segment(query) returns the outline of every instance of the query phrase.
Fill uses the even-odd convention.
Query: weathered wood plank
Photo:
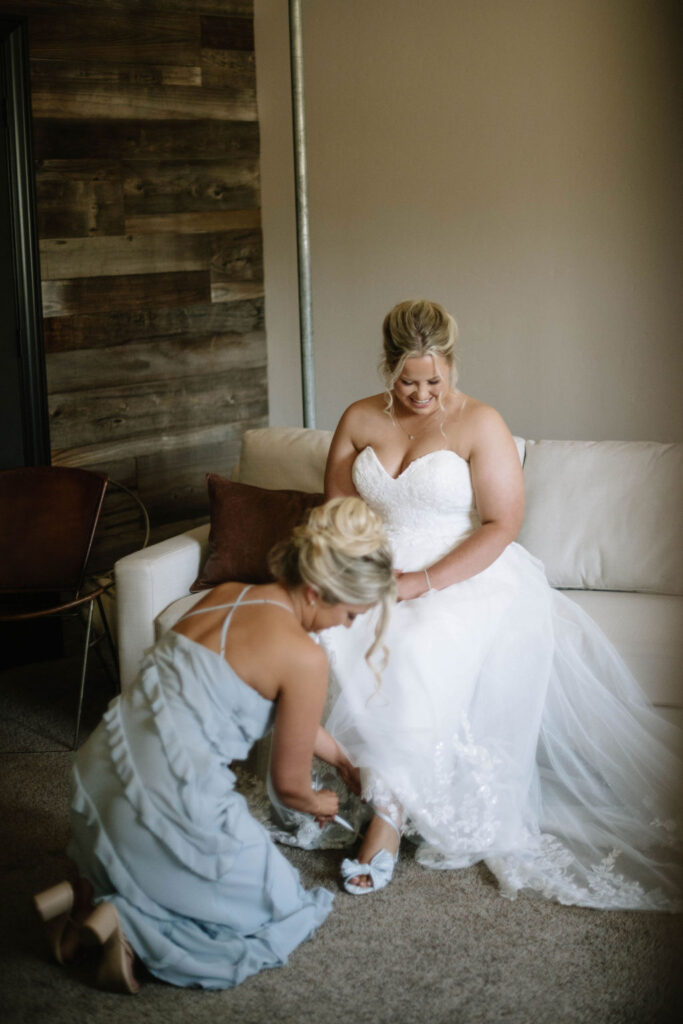
[[[203,74],[201,66],[163,64],[159,65],[149,64],[138,65],[130,63],[87,62],[74,59],[62,60],[44,60],[33,57],[31,61],[31,78],[33,91],[52,89],[60,82],[79,82],[85,90],[93,83],[108,83],[123,91],[132,86],[185,86],[200,87],[203,83]],[[246,68],[242,73],[244,80],[248,81]]]
[[[199,62],[200,24],[198,16],[192,13],[177,13],[158,11],[126,11],[108,10],[98,3],[77,8],[61,7],[55,10],[33,9],[30,20],[30,53],[33,58],[183,65],[197,66]]]
[[[219,121],[200,118],[183,121],[182,126],[173,120],[109,119],[105,121],[64,118],[61,114],[53,119],[40,118],[33,114],[34,152],[37,159],[65,158],[110,159],[185,159],[258,158],[259,146],[259,130],[257,122],[243,121]]]
[[[155,339],[163,341],[169,338],[218,335],[234,333],[243,334],[264,330],[264,315],[263,300],[257,299],[221,303],[199,304],[186,307],[98,313],[46,318],[43,323],[46,352],[51,353],[79,349],[91,349]]]
[[[236,83],[215,89],[178,86],[130,86],[124,89],[115,84],[101,84],[66,81],[50,85],[40,82],[32,91],[32,107],[35,118],[110,119],[174,119],[178,120],[198,118],[228,121],[248,121],[257,119],[255,91],[253,87]]]
[[[43,239],[65,237],[122,234],[125,230],[123,187],[120,164],[115,162],[50,160],[38,162],[35,178],[39,236]]]
[[[239,15],[248,16],[253,14],[253,0],[97,0],[97,6],[104,10],[124,12],[139,12],[146,13],[155,12],[165,14],[170,12],[186,14],[190,11],[195,14]],[[23,14],[27,15],[32,12],[61,10],[67,8],[81,9],[85,6],[92,6],[92,0],[22,0],[22,4],[15,3],[8,6],[16,13],[20,6]]]
[[[212,273],[219,273],[235,281],[263,282],[263,260],[262,237],[260,232],[242,232],[224,233],[213,236],[205,236],[211,238],[211,257],[210,266]]]
[[[126,234],[193,233],[204,233],[261,228],[261,209],[253,209],[243,209],[186,213],[186,212],[158,215],[136,215],[125,218],[124,229]]]
[[[263,277],[261,233],[257,231],[234,231],[200,234],[131,235],[87,238],[47,239],[40,242],[41,272],[44,283],[58,279],[198,271],[213,268],[231,276],[236,280],[255,280]]]
[[[51,439],[54,449],[72,448],[119,439],[238,421],[264,415],[267,411],[266,368],[235,369],[226,373],[167,381],[161,393],[157,382],[99,389],[86,392],[51,393],[48,400]]]
[[[248,334],[214,334],[206,337],[190,336],[164,340],[154,339],[150,341],[124,345],[114,345],[109,348],[84,349],[48,354],[46,361],[48,388],[50,393],[93,390],[109,386],[121,386],[155,380],[161,387],[167,380],[224,373],[237,366],[243,369],[265,366],[267,357],[264,332],[256,332]]]
[[[40,242],[41,274],[44,282],[59,279],[114,276],[205,270],[209,264],[211,249],[207,240],[208,236],[196,235],[135,236],[120,235],[104,237],[57,239],[45,239]]]
[[[201,43],[203,47],[216,49],[254,51],[254,32],[252,19],[243,17],[231,17],[201,16],[200,20],[201,28]]]
[[[147,161],[123,162],[122,169],[125,209],[126,215],[183,213],[255,208],[259,207],[259,171],[256,159],[232,159],[216,161]]]
[[[211,295],[212,301],[217,303],[232,302],[237,300],[262,298],[266,293],[263,280],[251,281],[237,281],[230,275],[211,269]]]
[[[185,447],[198,446],[224,441],[233,427],[234,423],[219,423],[206,426],[179,429],[174,432],[156,432],[152,434],[126,438],[109,438],[96,444],[80,445],[74,448],[52,449],[52,464],[84,467],[99,466],[106,467],[109,463],[132,456],[137,457],[162,451],[174,451]],[[239,420],[242,430],[267,426],[267,415],[260,414],[255,417]]]
[[[176,305],[183,306],[210,301],[210,276],[208,272],[201,272],[157,274],[112,277],[78,278],[66,280],[43,280],[42,285],[42,299],[44,315],[48,317],[97,312],[110,312],[126,310],[137,310]]]
[[[202,84],[207,87],[214,88],[220,88],[234,80],[238,80],[256,87],[255,53],[248,51],[215,49],[211,48],[203,48],[201,52],[201,64]]]

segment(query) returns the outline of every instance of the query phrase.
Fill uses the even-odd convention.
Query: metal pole
[[[301,0],[289,0],[290,40],[295,186],[297,237],[299,309],[303,410],[303,426],[313,428],[316,424],[311,282],[310,275],[310,246],[308,209],[305,122],[302,31]]]

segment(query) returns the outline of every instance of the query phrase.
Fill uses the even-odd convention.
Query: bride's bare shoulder
[[[504,423],[503,419],[499,412],[493,407],[481,401],[470,395],[459,393],[461,400],[460,412],[458,417],[463,424],[468,424],[480,427],[491,427]]]
[[[345,411],[340,421],[348,427],[353,428],[361,427],[377,419],[378,416],[385,415],[385,409],[386,403],[385,396],[381,394],[376,394],[356,401],[349,406]]]
[[[458,418],[458,432],[463,446],[471,452],[474,447],[480,444],[511,437],[510,432],[501,414],[493,407],[471,396],[462,394],[463,403]]]

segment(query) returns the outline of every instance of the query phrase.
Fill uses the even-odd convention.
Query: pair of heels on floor
[[[355,895],[368,894],[383,888],[388,884],[392,877],[399,854],[399,846],[393,856],[388,850],[382,848],[371,858],[368,864],[362,864],[356,859],[343,859],[340,869],[343,888],[349,893]],[[392,827],[397,834],[400,847],[401,832],[395,823],[385,814],[375,809],[374,814]],[[362,886],[352,883],[351,879],[366,876],[370,879],[372,884],[368,886]]]
[[[140,986],[134,976],[133,969],[134,954],[122,931],[120,919],[113,903],[102,902],[85,915],[75,913],[76,896],[73,886],[66,880],[34,896],[34,904],[39,916],[44,923],[50,947],[57,962],[63,965],[75,959],[81,945],[88,947],[101,947],[101,956],[98,967],[96,980],[98,987],[109,991],[136,994]],[[80,922],[78,916],[84,916]]]

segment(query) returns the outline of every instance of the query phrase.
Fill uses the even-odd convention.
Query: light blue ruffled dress
[[[265,828],[250,815],[244,798],[235,791],[231,761],[245,759],[253,743],[271,729],[276,706],[241,680],[222,656],[232,611],[225,618],[220,655],[176,632],[169,632],[145,657],[135,685],[111,703],[100,725],[79,752],[74,763],[69,856],[94,887],[96,899],[114,902],[127,937],[150,973],[172,984],[216,989],[234,986],[263,968],[281,966],[296,947],[310,936],[332,910],[333,895],[323,888],[303,889],[297,872],[274,845]]]

